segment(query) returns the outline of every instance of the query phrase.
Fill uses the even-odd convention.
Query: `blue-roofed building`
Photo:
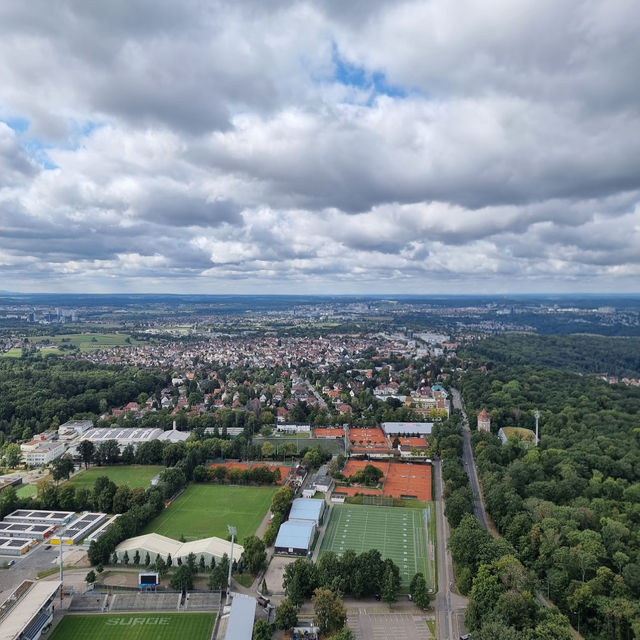
[[[324,510],[324,500],[309,498],[298,498],[293,501],[289,516],[289,520],[306,520],[314,522],[316,526],[321,523]]]
[[[253,633],[253,629],[256,607],[256,599],[250,596],[235,593],[233,597],[230,614],[225,635],[225,640],[251,640]]]
[[[311,520],[292,520],[290,519],[281,525],[274,545],[276,554],[280,554],[306,556],[311,549],[316,528],[315,523]],[[306,501],[321,502],[317,500],[302,499]]]

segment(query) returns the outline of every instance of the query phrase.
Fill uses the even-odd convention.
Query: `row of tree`
[[[351,550],[347,550],[340,556],[332,552],[323,553],[316,565],[309,559],[299,558],[287,566],[284,573],[283,584],[288,598],[294,605],[299,606],[312,595],[316,588],[328,589],[342,596],[350,595],[356,598],[364,598],[377,596],[389,603],[396,602],[401,585],[399,569],[391,559],[383,560],[379,551],[374,549],[358,554]]]
[[[254,484],[259,485],[279,484],[282,480],[282,476],[279,468],[271,469],[266,466],[256,466],[249,469],[229,468],[222,465],[218,465],[211,468],[203,465],[199,465],[194,469],[193,478],[195,482],[208,483],[214,480],[221,484],[228,482],[231,484],[242,485]]]

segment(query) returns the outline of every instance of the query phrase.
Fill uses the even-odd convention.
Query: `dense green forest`
[[[163,375],[130,367],[99,366],[88,362],[44,358],[14,359],[0,358],[0,439],[15,441],[28,438],[51,427],[55,427],[73,417],[89,415],[94,418],[113,407],[120,407],[137,398],[140,393],[153,394],[167,384]]]
[[[499,531],[515,550],[520,561],[537,575],[542,592],[554,602],[588,638],[625,639],[640,638],[640,420],[640,388],[608,384],[596,379],[541,367],[499,364],[485,372],[474,370],[466,373],[462,381],[463,398],[470,418],[485,406],[492,416],[492,434],[474,433],[472,439],[487,508]],[[502,445],[495,433],[500,426],[533,426],[533,411],[540,408],[541,441],[537,448],[529,448],[518,440]]]
[[[611,338],[589,335],[547,336],[532,334],[507,334],[475,342],[460,352],[460,357],[489,362],[517,365],[538,365],[589,374],[608,374],[614,376],[640,377],[640,338],[623,337]]]

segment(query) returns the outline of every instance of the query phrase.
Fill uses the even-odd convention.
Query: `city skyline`
[[[637,293],[640,274],[640,125],[638,85],[632,81],[640,54],[640,10],[632,1],[592,2],[467,2],[454,6],[444,0],[385,2],[236,2],[114,1],[102,6],[67,0],[53,9],[43,0],[0,8],[0,289],[19,292],[154,293],[393,294]]]

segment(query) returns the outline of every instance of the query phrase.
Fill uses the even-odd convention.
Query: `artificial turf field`
[[[257,487],[202,484],[192,484],[166,509],[148,525],[143,533],[156,533],[176,539],[183,537],[188,541],[214,536],[226,539],[228,535],[227,525],[237,526],[237,540],[241,543],[244,538],[254,534],[267,511],[277,487]]]
[[[332,551],[340,555],[349,548],[359,553],[373,549],[379,550],[383,559],[391,558],[399,568],[403,585],[408,585],[414,575],[419,572],[423,573],[429,587],[433,582],[431,565],[428,561],[426,525],[427,510],[406,508],[335,504],[325,533],[320,552]]]
[[[96,479],[101,476],[106,476],[117,485],[125,484],[132,488],[149,486],[152,478],[153,478],[166,468],[159,465],[112,465],[114,466],[93,467],[71,478],[67,483],[78,489],[80,488],[93,489]]]
[[[114,613],[106,615],[102,614],[88,615],[66,615],[55,629],[50,640],[85,640],[89,638],[93,640],[172,640],[179,638],[186,640],[210,640],[216,614],[206,613],[189,613],[179,614],[173,613],[151,614],[147,613],[127,614]]]

